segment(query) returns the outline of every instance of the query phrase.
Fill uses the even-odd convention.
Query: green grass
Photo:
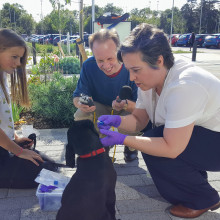
[[[175,54],[186,53],[192,53],[192,51],[188,51],[178,50],[176,51],[171,51]],[[202,52],[197,50],[196,54],[197,53],[204,53]]]

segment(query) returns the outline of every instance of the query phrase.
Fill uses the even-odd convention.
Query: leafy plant
[[[45,50],[48,54],[49,53],[59,54],[59,50],[57,46],[54,46],[50,44],[47,45],[47,44],[44,45],[36,43],[35,46],[36,44],[36,52],[38,55],[42,55],[44,52]],[[29,54],[33,55],[32,54],[32,44],[30,42],[26,42],[28,46],[29,50]]]
[[[39,63],[35,65],[32,65],[31,74],[36,77],[41,76],[39,75],[44,75],[44,81],[46,85],[48,76],[46,75],[53,73],[55,71],[57,71],[59,66],[58,63],[55,62],[55,59],[54,54],[48,54],[44,49],[42,58],[41,58]],[[35,78],[34,80],[36,80]]]
[[[73,104],[73,100],[72,95],[74,90],[75,90],[78,79],[76,76],[65,78],[59,72],[54,72],[52,79],[45,84],[44,83],[40,84],[30,83],[28,88],[32,106],[30,110],[37,115],[47,119],[51,120],[55,123],[59,123],[65,125],[70,125],[71,121],[73,120],[73,116],[76,110]]]
[[[59,70],[60,68],[63,72],[63,74],[79,74],[80,72],[80,63],[78,58],[74,57],[66,57],[62,59],[59,62]]]
[[[20,119],[20,114],[24,108],[24,107],[21,106],[15,103],[12,103],[12,114],[14,123],[18,122]]]
[[[70,51],[71,55],[75,56],[76,54],[76,44],[74,43],[75,44],[70,44]],[[63,44],[61,45],[63,50],[64,54],[68,54],[67,45]]]

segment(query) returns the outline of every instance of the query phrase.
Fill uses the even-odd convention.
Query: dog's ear
[[[93,151],[103,147],[103,146],[100,141],[98,132],[96,130],[92,121],[88,120],[82,120],[78,121],[74,121],[69,130],[68,131],[68,144],[69,144],[73,147],[76,154],[81,155],[87,154]]]

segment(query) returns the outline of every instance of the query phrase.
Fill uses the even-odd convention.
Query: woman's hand
[[[33,144],[34,143],[33,140],[26,137],[21,137],[21,138],[15,135],[15,143],[19,145],[20,147],[22,145],[22,147],[30,149],[30,148]],[[22,144],[25,143],[26,142],[31,142],[27,144]]]
[[[111,146],[117,144],[123,145],[125,138],[128,136],[117,132],[103,129],[100,129],[100,133],[101,133],[103,134],[107,136],[105,137],[100,139],[102,144],[104,145],[102,146]]]
[[[115,127],[119,127],[121,123],[121,117],[117,115],[103,115],[99,117],[98,120],[99,121],[98,124],[98,128],[100,129],[104,129],[109,130],[111,126]]]
[[[41,161],[39,162],[44,162],[40,155],[35,152],[31,150],[25,149],[23,149],[21,153],[18,157],[24,159],[26,159],[32,161],[35,165],[39,166],[39,163],[35,160]]]

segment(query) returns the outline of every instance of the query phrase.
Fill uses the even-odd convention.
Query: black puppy
[[[71,164],[70,158],[74,159],[74,152],[80,156],[77,159],[77,170],[64,190],[61,202],[61,207],[58,212],[56,218],[58,220],[72,220],[70,219],[79,220],[116,220],[115,215],[115,204],[116,198],[115,194],[116,174],[111,160],[105,152],[105,150],[99,139],[99,135],[95,129],[91,120],[84,120],[80,121],[75,121],[68,131],[67,136],[68,140],[66,160],[67,164]],[[67,155],[72,153],[73,155]]]

